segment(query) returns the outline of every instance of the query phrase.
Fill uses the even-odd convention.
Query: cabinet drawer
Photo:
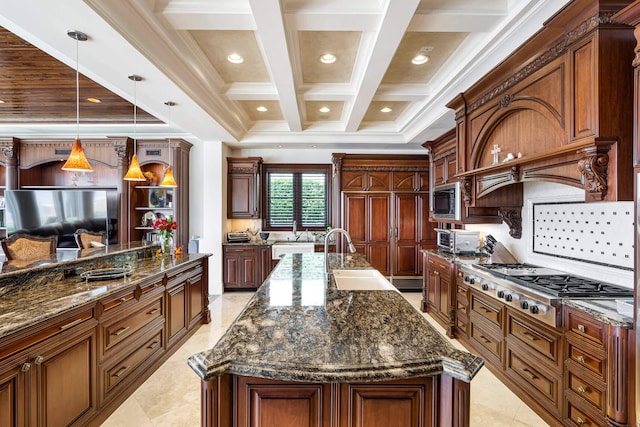
[[[490,328],[486,328],[478,322],[473,321],[470,325],[469,334],[470,339],[477,350],[482,356],[496,360],[502,366],[504,344],[504,340],[499,336],[495,336],[495,333],[489,332]]]
[[[471,297],[471,311],[472,311],[496,326],[502,331],[503,319],[503,315],[504,311],[502,305],[494,301],[485,299],[472,292]]]
[[[603,349],[604,349],[606,340],[605,332],[605,328],[603,324],[595,319],[585,314],[569,309],[566,316],[566,323],[567,331],[570,331],[578,336],[589,340],[596,345]]]
[[[507,349],[507,374],[523,387],[530,395],[535,396],[535,400],[542,404],[550,410],[559,415],[561,405],[559,398],[561,394],[561,373],[546,372],[548,370],[538,366],[533,362],[526,359],[518,349],[508,346]]]
[[[561,345],[562,337],[547,328],[528,319],[524,319],[514,316],[509,313],[508,316],[507,335],[512,338],[515,338],[518,342],[526,347],[545,360],[552,363],[556,367],[560,367],[562,362],[561,351]]]
[[[603,387],[593,385],[592,382],[586,380],[580,375],[568,370],[567,373],[567,381],[568,389],[567,393],[575,392],[575,396],[583,399],[588,402],[597,410],[604,413],[605,403],[605,397]]]
[[[603,416],[593,413],[585,407],[587,403],[579,400],[575,401],[570,398],[565,400],[566,404],[566,413],[567,419],[565,419],[565,425],[580,427],[598,427],[607,425]]]
[[[224,246],[224,254],[227,255],[227,254],[232,255],[248,255],[250,256],[255,255],[257,246]]]
[[[573,364],[577,367],[584,368],[594,373],[599,379],[606,380],[605,374],[606,364],[605,358],[594,355],[590,353],[569,340],[568,345],[569,364]]]
[[[134,312],[122,319],[116,318],[110,323],[102,325],[103,333],[103,355],[107,356],[112,349],[117,345],[133,335],[146,325],[157,319],[163,317],[163,298],[159,298],[144,305],[140,303],[140,307],[136,307]]]
[[[141,339],[140,344],[119,361],[103,371],[104,397],[108,396],[118,384],[122,383],[130,375],[141,365],[147,361],[152,362],[156,358],[152,358],[152,354],[162,351],[164,347],[163,338],[163,329],[160,328],[151,333],[151,336],[146,339]]]
[[[113,295],[105,298],[101,300],[102,310],[103,313],[107,313],[112,311],[118,308],[123,309],[136,303],[135,293],[136,291],[135,287],[127,290]]]

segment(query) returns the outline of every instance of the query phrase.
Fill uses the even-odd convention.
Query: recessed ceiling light
[[[329,107],[324,106],[319,109],[319,111],[322,113],[327,113],[331,111]]]
[[[317,148],[317,145],[313,145],[310,147],[314,148]]]
[[[392,109],[388,107],[383,107],[380,111],[383,113],[387,113],[392,111]]]
[[[264,106],[259,106],[255,109],[260,112],[265,112],[269,110]]]
[[[416,55],[412,60],[412,63],[416,65],[420,65],[425,63],[429,61],[429,56],[422,54],[418,54],[420,55]]]
[[[92,103],[101,103],[101,100],[96,98],[90,97],[88,98],[86,98],[86,100]]]
[[[283,148],[283,145],[277,145],[277,148]]]
[[[227,56],[227,60],[232,63],[237,64],[243,63],[244,62],[244,58],[240,55],[236,53],[232,53]]]
[[[320,58],[320,60],[322,63],[329,64],[334,63],[336,60],[336,56],[330,53],[325,53],[327,54],[323,54]]]

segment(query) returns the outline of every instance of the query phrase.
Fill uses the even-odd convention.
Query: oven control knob
[[[527,301],[522,301],[520,304],[521,308],[526,310],[527,308],[528,310],[529,305]]]
[[[482,284],[482,290],[484,291],[488,291],[489,289],[489,288],[488,284]]]
[[[539,307],[535,305],[532,305],[530,308],[530,312],[533,314],[538,314],[539,312]]]
[[[511,302],[513,300],[513,296],[512,294],[509,294],[505,295],[505,300],[509,302]]]
[[[467,282],[471,281],[470,280],[470,277],[467,275],[464,276],[464,281]]]
[[[497,297],[500,298],[504,298],[505,296],[505,294],[503,290],[499,290],[498,292],[497,290]]]
[[[475,284],[475,278],[471,277],[470,277],[468,281],[469,281],[470,284]]]

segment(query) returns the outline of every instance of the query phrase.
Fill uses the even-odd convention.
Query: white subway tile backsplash
[[[601,203],[533,203],[533,249],[534,253],[593,263],[626,270],[633,270],[634,262],[634,213],[633,202]]]

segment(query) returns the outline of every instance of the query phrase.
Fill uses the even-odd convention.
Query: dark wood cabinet
[[[453,337],[454,320],[452,311],[453,307],[452,299],[455,291],[452,287],[454,283],[455,264],[447,261],[436,255],[428,253],[424,253],[423,257],[424,263],[423,293],[422,310],[429,313],[442,326],[446,329],[448,336]]]
[[[387,277],[391,274],[391,226],[391,197],[389,193],[351,193],[343,192],[344,227],[349,233],[357,252],[364,254],[371,266]]]
[[[614,325],[606,324],[586,313],[566,306],[564,316],[566,332],[566,348],[564,366],[564,422],[568,425],[628,425],[631,418],[629,413],[634,411],[627,390],[633,380],[624,374],[630,370],[630,350],[627,345],[632,331]]]
[[[455,338],[458,338],[464,341],[468,341],[469,325],[469,312],[470,290],[464,279],[464,272],[458,268],[455,274],[455,290],[454,305],[455,325],[453,333]]]
[[[0,345],[0,352],[3,356],[0,368],[0,419],[2,425],[13,426],[50,425],[59,426],[75,424],[80,425],[93,416],[97,410],[96,385],[96,321],[94,317],[94,307],[82,308],[49,320],[47,325],[40,325],[30,328],[24,340]]]
[[[242,219],[255,219],[260,218],[261,214],[260,209],[260,177],[262,162],[262,158],[256,157],[248,158],[227,158],[228,173],[227,178],[227,218]]]
[[[342,177],[342,191],[390,191],[391,187],[391,176],[389,172],[381,171],[344,171]]]
[[[264,281],[277,263],[272,260],[271,245],[239,244],[233,244],[231,245],[223,245],[223,285],[225,290],[257,289]]]

